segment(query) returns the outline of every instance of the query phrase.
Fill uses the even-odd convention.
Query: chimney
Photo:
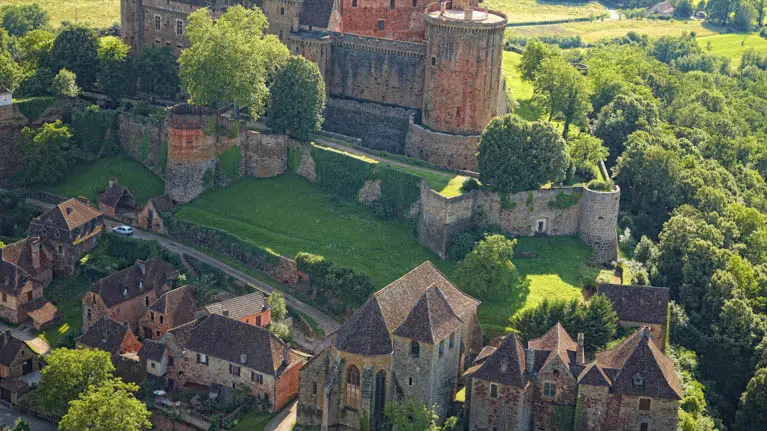
[[[643,338],[649,340],[651,337],[651,328],[649,327],[644,327],[640,329]]]
[[[247,361],[247,354],[244,353],[240,355],[240,360],[241,364],[245,364]]]
[[[3,341],[3,346],[7,345],[11,338],[12,337],[10,329],[6,329],[4,332]]]
[[[114,176],[109,180],[109,188],[111,188],[118,183],[118,178]]]
[[[586,361],[585,361],[584,338],[584,333],[578,333],[577,338],[576,362],[579,365],[584,365]]]
[[[145,275],[146,273],[145,262],[137,259],[136,261],[136,265],[140,271],[142,275]]]
[[[35,270],[39,269],[41,265],[40,260],[40,241],[39,237],[30,237],[31,245],[31,253],[32,265]]]
[[[282,363],[286,366],[288,365],[290,361],[289,358],[289,354],[290,348],[288,344],[286,342],[284,345],[283,359]]]
[[[526,368],[527,372],[531,377],[534,373],[535,369],[535,350],[533,349],[527,349],[526,352]]]
[[[441,2],[440,3],[440,9],[441,15],[444,15],[446,12],[447,6],[447,2],[445,1]]]

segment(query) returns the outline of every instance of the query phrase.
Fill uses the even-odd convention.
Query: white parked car
[[[134,233],[134,229],[132,227],[124,225],[120,225],[112,228],[112,232],[116,233],[116,234],[128,236],[132,235]]]

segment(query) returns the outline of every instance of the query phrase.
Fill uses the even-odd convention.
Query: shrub
[[[554,200],[548,202],[549,208],[556,209],[566,209],[578,204],[580,199],[581,195],[577,193],[567,193],[561,192],[556,195]]]
[[[470,178],[465,179],[461,187],[461,192],[466,193],[468,193],[472,191],[480,188],[481,186],[478,181],[474,178],[472,177],[468,177]]]
[[[596,191],[609,192],[613,190],[613,184],[611,181],[607,181],[595,179],[589,182],[586,186],[589,190]]]
[[[519,287],[521,279],[515,266],[512,262],[516,240],[510,240],[502,235],[491,235],[484,238],[477,245],[457,266],[454,277],[456,284],[469,293],[480,298],[491,298],[500,295],[507,295],[512,289]]]

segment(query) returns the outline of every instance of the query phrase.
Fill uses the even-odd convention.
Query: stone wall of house
[[[286,135],[268,134],[248,131],[243,140],[242,153],[242,162],[244,175],[261,178],[274,177],[284,172],[287,168],[287,148],[296,141]]]
[[[649,411],[643,411],[639,410],[639,403],[640,397],[614,394],[610,394],[607,411],[607,417],[602,429],[628,429],[626,430],[640,429],[641,423],[647,423],[650,430],[667,431],[672,431],[677,430],[679,401],[677,400],[659,399],[655,398],[651,399],[651,407]]]
[[[539,371],[533,385],[533,419],[536,427],[541,426],[547,429],[559,429],[563,423],[571,423],[574,418],[574,411],[577,399],[577,383],[570,370],[559,358],[555,359]],[[555,384],[555,396],[551,398],[544,395],[544,386],[547,382]]]
[[[164,175],[165,166],[162,165],[165,160],[163,152],[168,150],[163,144],[167,142],[167,126],[165,120],[135,115],[128,112],[121,112],[118,118],[118,136],[123,153],[142,163],[160,177]]]
[[[392,355],[363,356],[344,352],[338,352],[342,372],[339,384],[340,391],[332,392],[328,399],[328,425],[338,424],[355,429],[360,429],[360,422],[362,411],[367,410],[372,420],[375,416],[374,405],[375,377],[380,371],[386,374],[386,395],[391,394],[394,389],[392,382]],[[344,401],[344,392],[346,388],[346,372],[352,364],[360,370],[360,408],[348,408]]]
[[[282,409],[289,402],[295,398],[298,393],[299,387],[299,375],[302,364],[297,364],[292,367],[281,374],[277,379],[275,387],[275,393],[274,410],[277,411]]]
[[[159,296],[155,289],[148,289],[146,292],[108,309],[107,314],[112,320],[123,323],[128,324],[131,330],[140,335],[140,321],[145,314],[148,304],[154,303]]]
[[[323,129],[337,133],[362,139],[362,146],[394,153],[403,153],[410,118],[416,111],[412,109],[357,100],[328,97],[327,102],[325,120],[323,124]]]
[[[300,370],[299,379],[299,387],[296,424],[308,426],[321,426],[322,422],[325,397],[325,392],[332,388],[326,388],[326,377],[328,377],[331,369],[331,349],[326,349],[313,358]]]
[[[416,123],[411,118],[405,142],[405,155],[425,160],[435,165],[455,169],[477,171],[477,154],[480,135],[462,135],[439,132],[428,129]]]
[[[585,431],[597,429],[603,424],[606,418],[606,407],[610,396],[609,391],[609,387],[603,386],[579,385],[578,390],[579,404],[581,411],[575,415],[579,417],[579,421],[575,425],[575,431]]]
[[[480,431],[496,429],[500,431],[528,430],[529,422],[529,413],[528,406],[529,390],[512,386],[498,385],[498,396],[494,398],[490,396],[490,382],[480,379],[472,378],[466,390],[471,392],[468,414],[468,427],[469,431]]]

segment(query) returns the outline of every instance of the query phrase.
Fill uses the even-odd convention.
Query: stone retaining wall
[[[411,117],[405,143],[405,155],[421,159],[438,166],[462,170],[477,171],[477,158],[479,135],[458,135],[433,131],[415,123],[413,117]]]
[[[325,130],[361,139],[362,146],[394,153],[402,153],[404,148],[410,116],[417,112],[413,109],[341,98],[328,97],[325,119],[323,126]]]
[[[156,119],[140,116],[127,112],[122,112],[118,118],[118,135],[122,152],[142,163],[160,177],[164,176],[164,168],[163,163],[166,158],[162,152],[168,149],[162,144],[167,141],[167,126],[164,119]]]

